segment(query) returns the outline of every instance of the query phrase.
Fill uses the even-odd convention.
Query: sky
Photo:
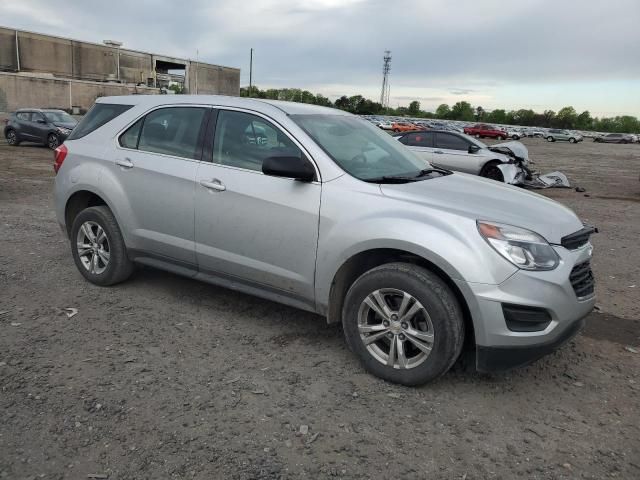
[[[530,108],[539,111],[573,105],[578,112],[588,110],[595,116],[640,115],[640,0],[326,0],[108,0],[65,0],[52,7],[50,0],[0,0],[0,25],[95,42],[112,39],[124,42],[124,48],[189,58],[197,57],[205,62],[241,68],[241,86],[249,85],[249,48],[254,48],[253,83],[261,88],[302,88],[334,98],[338,96],[360,94],[377,101],[381,96],[383,52],[391,49],[390,104],[396,108],[417,99],[424,110],[435,110],[439,104],[465,100],[486,110]]]

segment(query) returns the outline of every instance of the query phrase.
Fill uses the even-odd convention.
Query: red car
[[[463,129],[464,133],[479,138],[484,138],[484,137],[501,139],[502,140],[506,140],[508,136],[507,132],[487,124],[477,124],[470,127],[466,127]]]

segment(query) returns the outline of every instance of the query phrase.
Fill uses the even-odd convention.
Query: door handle
[[[212,179],[211,181],[202,180],[201,179],[200,184],[204,187],[211,190],[221,191],[225,191],[226,187],[220,180],[216,179]]]
[[[130,159],[126,158],[123,160],[116,160],[116,164],[121,167],[128,169],[132,168],[134,165],[131,161]]]
[[[437,150],[432,153],[439,154],[443,154],[443,152],[439,150]]]

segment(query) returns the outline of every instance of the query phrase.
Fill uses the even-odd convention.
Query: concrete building
[[[227,67],[121,48],[119,42],[109,41],[99,44],[0,27],[0,111],[9,111],[24,107],[45,107],[84,110],[88,109],[98,96],[159,93],[171,84],[176,83],[184,87],[185,93],[239,95],[240,83],[240,69]]]

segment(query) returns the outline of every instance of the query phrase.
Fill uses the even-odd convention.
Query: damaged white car
[[[481,176],[512,185],[524,185],[527,178],[531,176],[528,166],[529,162],[528,150],[521,142],[513,141],[489,146],[478,140],[465,134],[447,131],[431,130],[425,131],[404,133],[396,136],[397,140],[407,146],[419,156],[433,165],[452,170]]]

